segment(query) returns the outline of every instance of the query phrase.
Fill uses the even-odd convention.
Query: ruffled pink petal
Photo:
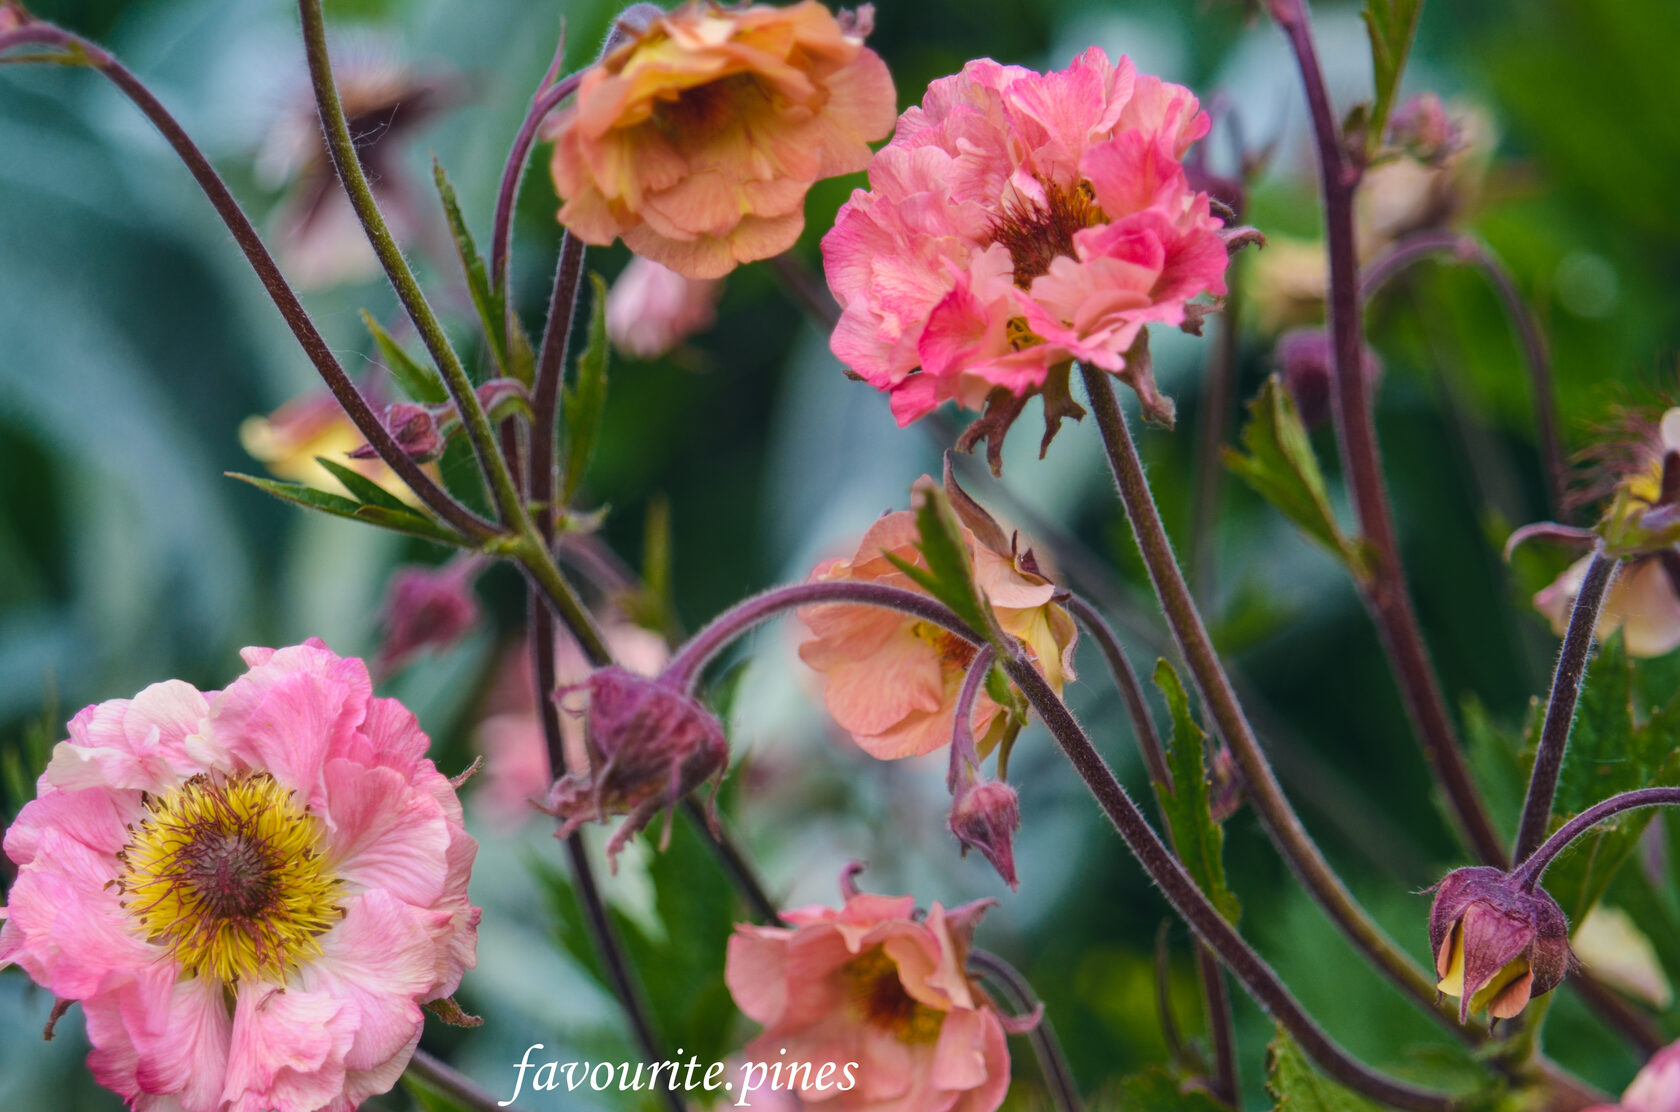
[[[450,832],[439,804],[431,795],[418,791],[393,770],[361,766],[345,760],[329,761],[323,776],[325,800],[322,816],[328,828],[328,866],[355,889],[384,889],[405,902],[420,906],[430,905],[442,894]]]
[[[228,1112],[310,1112],[335,1099],[343,1090],[346,1057],[361,1021],[353,1004],[326,992],[299,991],[261,982],[240,985],[232,1025],[223,1097]]]
[[[424,1019],[416,1001],[422,998],[434,981],[433,929],[439,925],[440,913],[407,906],[385,892],[375,890],[349,902],[343,922],[321,938],[322,956],[299,970],[298,978],[308,991],[340,1001],[355,1018],[354,1041],[344,1057],[345,1068],[363,1070],[378,1068],[408,1045]]]

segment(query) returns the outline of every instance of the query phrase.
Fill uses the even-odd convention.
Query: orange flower
[[[656,18],[583,75],[573,102],[557,114],[549,132],[555,146],[551,172],[563,204],[558,219],[587,243],[605,245],[620,237],[633,251],[691,278],[718,278],[740,263],[773,256],[791,247],[803,228],[804,195],[816,180],[865,169],[871,154],[868,143],[886,136],[896,113],[896,94],[884,62],[861,44],[873,16],[870,8],[838,18],[816,0],[803,0],[784,9],[761,5],[739,8],[693,3]]]

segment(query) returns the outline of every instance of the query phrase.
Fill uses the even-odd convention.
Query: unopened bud
[[[1325,329],[1315,327],[1291,330],[1280,337],[1274,350],[1274,361],[1306,427],[1315,428],[1330,418],[1334,369],[1334,350],[1331,336]],[[1374,388],[1381,377],[1382,367],[1375,355],[1368,347],[1363,347],[1364,372],[1367,386]]]
[[[480,609],[471,584],[484,564],[481,558],[467,557],[441,567],[410,567],[399,569],[394,576],[383,607],[386,636],[378,658],[380,672],[389,675],[423,650],[448,648],[461,640],[480,620]]]
[[[1229,819],[1240,807],[1243,801],[1241,776],[1234,759],[1228,747],[1221,745],[1215,749],[1209,762],[1209,808],[1211,817],[1215,823],[1222,823]]]
[[[1391,117],[1389,127],[1389,142],[1420,162],[1432,166],[1440,164],[1461,147],[1463,142],[1460,127],[1449,117],[1440,97],[1433,93],[1421,93],[1407,100]]]
[[[397,402],[387,406],[381,422],[404,453],[417,462],[429,462],[441,455],[446,442],[446,436],[440,428],[437,412],[430,407],[412,402]],[[371,444],[364,444],[348,453],[355,460],[378,458],[378,454]]]
[[[1533,997],[1547,993],[1561,982],[1571,961],[1566,918],[1556,902],[1541,889],[1527,889],[1498,868],[1483,866],[1459,869],[1449,874],[1437,887],[1430,919],[1430,940],[1439,979],[1438,991],[1460,998],[1460,1022],[1485,1009],[1493,1021],[1517,1016]]]
[[[962,844],[964,855],[971,848],[983,854],[1013,890],[1019,887],[1012,851],[1013,836],[1020,826],[1019,802],[1015,789],[1006,783],[992,780],[982,781],[966,778],[958,787],[948,820],[949,828]]]
[[[609,338],[618,350],[640,359],[653,360],[674,349],[687,338],[711,326],[715,320],[715,309],[723,288],[721,279],[690,279],[656,263],[636,255],[615,281],[606,299],[605,322]]]

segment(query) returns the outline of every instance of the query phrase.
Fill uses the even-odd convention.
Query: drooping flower
[[[781,1076],[782,1087],[845,1112],[994,1112],[1008,1091],[1010,1070],[1005,1033],[1031,1027],[1037,1015],[1020,1022],[1003,1016],[965,970],[972,935],[990,900],[947,911],[935,902],[924,918],[916,915],[913,898],[861,894],[851,890],[840,910],[816,907],[784,912],[785,927],[738,926],[728,945],[725,980],[738,1008],[766,1030],[743,1051],[748,1061],[808,1063],[809,1071]],[[855,1084],[844,1092],[836,1087],[848,1062]]]
[[[1013,839],[1020,826],[1019,794],[1006,782],[968,776],[959,782],[948,818],[948,827],[960,842],[965,855],[969,849],[976,849],[990,862],[1007,884],[1013,889],[1019,886],[1013,853]]]
[[[356,455],[366,441],[330,392],[323,388],[290,401],[268,416],[250,416],[240,425],[239,434],[242,448],[277,477],[335,493],[345,493],[336,477],[317,461],[320,456],[360,473],[405,502],[418,506],[418,498],[382,460]]]
[[[1145,360],[1131,353],[1147,324],[1195,324],[1186,303],[1203,294],[1223,295],[1228,252],[1206,194],[1190,189],[1181,160],[1210,123],[1189,90],[1136,72],[1128,58],[1112,65],[1101,49],[1090,48],[1066,70],[1043,74],[982,59],[931,85],[921,105],[902,114],[894,137],[870,164],[870,190],[856,190],[822,243],[828,282],[844,312],[830,344],[845,365],[891,397],[892,412],[904,426],[949,400],[1011,420],[1025,398],[1042,392],[1051,423],[1082,412],[1067,393],[1068,366],[1076,358],[1115,374],[1135,388],[1148,415],[1170,423],[1173,405],[1157,391]],[[985,428],[995,448],[1004,430]]]
[[[379,673],[389,675],[422,651],[451,647],[479,623],[481,612],[472,585],[486,564],[480,556],[464,556],[438,567],[416,565],[399,568],[393,575],[382,609],[385,636],[377,662]]]
[[[1646,1064],[1625,1091],[1619,1104],[1596,1106],[1587,1112],[1680,1112],[1680,1041],[1658,1051]]]
[[[717,303],[724,287],[720,280],[687,278],[660,264],[637,256],[633,258],[611,287],[604,316],[609,338],[620,351],[641,359],[655,359],[672,350],[689,337],[709,327],[715,322]]]
[[[423,1003],[458,1012],[448,998],[475,960],[479,911],[468,902],[467,884],[477,845],[464,831],[455,788],[425,755],[429,742],[411,714],[393,700],[374,697],[366,666],[313,641],[286,649],[245,649],[248,671],[219,694],[173,680],[81,711],[4,842],[19,870],[0,929],[0,965],[17,964],[48,991],[85,1008],[93,1075],[136,1108],[188,1112],[346,1112],[395,1083],[420,1039]]]
[[[951,741],[957,695],[977,649],[956,635],[895,610],[836,602],[803,608],[797,614],[814,636],[799,648],[801,660],[823,675],[824,697],[829,712],[865,751],[884,760],[933,752]],[[1059,589],[1042,573],[1030,549],[1005,536],[1002,529],[965,497],[953,501],[963,518],[962,533],[972,559],[976,584],[990,603],[1004,633],[1019,638],[1050,685],[1058,692],[1071,679],[1076,629],[1067,610],[1054,601]],[[814,570],[810,579],[874,582],[920,591],[920,587],[888,559],[889,554],[925,569],[927,563],[916,547],[918,536],[914,513],[905,510],[885,515],[869,528],[851,559],[829,559]],[[997,703],[983,690],[976,700],[972,724],[982,755],[998,743],[1008,722]]]
[[[1500,869],[1484,866],[1456,869],[1438,885],[1429,923],[1430,941],[1442,993],[1460,998],[1460,1022],[1485,1009],[1494,1021],[1518,1015],[1532,997],[1551,991],[1563,978],[1571,962],[1567,921],[1557,903],[1541,889],[1525,890]]]
[[[804,196],[816,180],[862,170],[870,158],[868,143],[887,135],[897,98],[884,62],[862,45],[873,19],[870,7],[838,18],[816,0],[802,0],[786,8],[693,2],[650,19],[583,75],[574,100],[555,115],[547,134],[555,141],[551,173],[562,200],[559,220],[586,242],[603,246],[620,237],[636,253],[692,278],[719,278],[740,263],[769,257],[791,248],[803,228]]]

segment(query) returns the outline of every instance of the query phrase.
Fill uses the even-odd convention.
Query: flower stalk
[[[1523,888],[1531,890],[1538,884],[1547,868],[1568,845],[1598,823],[1627,811],[1649,807],[1680,805],[1680,787],[1655,787],[1635,790],[1619,794],[1592,806],[1567,821],[1509,874]]]
[[[1080,1112],[1082,1105],[1073,1075],[1048,1017],[1041,1014],[1037,1023],[1027,1036],[1036,1056],[1052,1106],[1058,1112]],[[1028,1016],[1041,1011],[1042,1006],[1025,977],[1002,958],[985,950],[974,948],[968,954],[968,969],[989,981],[1008,998],[1019,1016]]]

